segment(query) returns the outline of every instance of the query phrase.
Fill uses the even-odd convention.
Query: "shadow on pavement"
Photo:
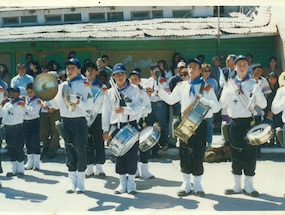
[[[39,202],[39,203],[44,201],[47,200],[48,197],[44,195],[29,192],[25,192],[23,191],[17,190],[7,187],[2,187],[4,188],[0,189],[0,193],[3,193],[7,199],[11,199],[27,201],[34,202]]]
[[[42,184],[56,184],[60,182],[56,180],[53,180],[45,179],[29,175],[26,174],[26,175],[21,178],[22,179],[27,182],[32,182]]]
[[[90,191],[86,191],[84,194],[91,198],[97,199],[97,204],[98,206],[88,209],[88,211],[105,211],[109,210],[122,211],[126,211],[131,208],[142,209],[166,209],[173,208],[179,206],[183,207],[185,209],[194,209],[198,208],[198,201],[194,200],[185,199],[177,198],[173,198],[173,197],[161,194],[147,193],[138,193],[134,195],[134,199],[132,195],[127,194],[115,195],[117,196],[112,195],[99,193]]]
[[[285,209],[285,199],[281,197],[276,197],[265,194],[261,194],[260,197],[256,198],[253,197],[250,199],[247,198],[243,199],[243,194],[239,194],[228,196],[220,196],[213,194],[206,194],[205,198],[219,202],[213,206],[214,209],[218,211],[284,211]],[[240,198],[235,198],[238,197]]]

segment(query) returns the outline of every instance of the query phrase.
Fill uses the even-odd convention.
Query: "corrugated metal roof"
[[[273,16],[272,22],[273,22],[277,25],[278,31],[282,40],[285,41],[285,5],[281,5],[279,6],[273,6],[271,10],[272,10],[272,18]]]
[[[46,40],[53,39],[51,40],[94,39],[103,39],[120,38],[124,39],[137,38],[148,38],[171,37],[175,37],[179,38],[197,36],[212,36],[233,34],[237,35],[264,34],[276,34],[277,32],[276,23],[271,21],[271,12],[269,7],[258,7],[258,14],[248,17],[244,16],[238,17],[221,17],[218,25],[218,17],[200,18],[166,18],[137,21],[130,21],[103,23],[95,24],[96,23],[43,26],[17,27],[0,29],[0,41],[15,41]],[[218,26],[220,27],[218,31]]]

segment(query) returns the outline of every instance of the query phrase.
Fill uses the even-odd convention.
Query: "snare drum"
[[[248,131],[246,136],[249,142],[249,144],[254,145],[259,145],[263,144],[267,142],[269,143],[271,138],[272,134],[271,126],[269,124],[263,123],[262,124],[255,126]]]
[[[147,126],[140,132],[139,143],[139,147],[140,151],[145,152],[152,148],[159,140],[161,133],[153,126]]]
[[[179,125],[175,130],[175,135],[181,139],[185,143],[187,143],[189,139],[195,132],[195,131],[199,126],[208,112],[210,108],[209,106],[205,105],[199,100],[197,100],[197,101],[192,107],[186,115],[182,121]]]
[[[125,155],[133,146],[137,141],[139,137],[139,133],[136,128],[135,128],[130,125],[126,125],[118,131],[114,137],[112,139],[109,145],[110,149],[115,156],[119,157]]]

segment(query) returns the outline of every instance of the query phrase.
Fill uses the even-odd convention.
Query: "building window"
[[[89,17],[90,22],[104,22],[105,20],[105,13],[91,13],[90,12]]]
[[[45,19],[46,23],[61,23],[62,22],[62,18],[61,15],[49,15],[45,16]]]
[[[83,20],[81,18],[81,14],[64,14],[64,22],[77,22]]]
[[[160,11],[152,11],[152,17],[155,18],[163,18],[163,11],[162,10]]]
[[[150,12],[147,12],[140,11],[136,12],[132,12],[132,19],[137,20],[149,19],[150,17]]]
[[[21,23],[24,24],[33,23],[37,23],[37,16],[22,16],[21,19]]]
[[[107,13],[107,20],[110,21],[123,21],[124,19],[123,12],[110,12],[112,13]]]
[[[220,16],[225,16],[225,10],[224,6],[220,6]],[[214,16],[218,16],[218,6],[214,6]]]
[[[6,17],[4,18],[3,19],[3,25],[18,25],[19,23],[19,18],[17,17]]]
[[[173,17],[176,18],[191,18],[191,11],[189,10],[174,10],[173,13]]]

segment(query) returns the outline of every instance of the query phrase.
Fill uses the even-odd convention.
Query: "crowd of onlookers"
[[[260,110],[260,115],[256,118],[257,122],[265,122],[271,124],[273,129],[277,127],[284,127],[281,118],[281,113],[275,116],[271,110],[271,104],[278,88],[279,88],[278,79],[282,71],[278,66],[276,57],[270,57],[269,64],[264,67],[253,60],[251,53],[246,55],[250,66],[248,72],[249,76],[257,80],[261,80],[264,94],[267,99],[267,106],[264,110]],[[225,62],[221,62],[221,59],[217,56],[212,57],[211,62],[205,59],[204,55],[200,54],[195,57],[202,62],[202,77],[206,83],[211,85],[215,91],[217,98],[220,96],[224,85],[229,78],[235,76],[234,66],[234,62],[236,55],[232,54],[228,55]],[[170,64],[163,59],[156,62],[160,70],[160,76],[166,79],[169,86],[171,92],[178,82],[189,79],[187,68],[187,60],[178,53],[174,53]],[[29,53],[26,56],[26,64],[17,64],[17,76],[21,69],[25,68],[25,74],[32,77],[30,80],[34,80],[38,74],[54,71],[57,73],[50,73],[55,75],[59,82],[65,81],[67,77],[65,70],[56,60],[52,60],[43,66],[33,59],[33,55]],[[53,158],[56,154],[56,146],[59,147],[59,141],[58,134],[54,134],[54,128],[48,130],[46,125],[41,127],[41,141],[44,142],[44,152],[46,152],[49,158]],[[222,121],[230,121],[226,113],[222,110],[211,119],[207,119],[207,146],[211,147],[214,128],[220,131],[220,126]],[[109,82],[109,78],[112,73],[112,67],[109,63],[109,57],[103,54],[95,63],[100,71],[99,75],[100,81],[110,87]],[[179,103],[172,106],[168,106],[168,112],[166,116],[166,120],[170,128],[173,121],[181,121],[180,117],[181,113]],[[9,86],[13,86],[13,78],[5,64],[0,64],[0,79],[5,82]],[[55,141],[57,142],[53,150],[49,152],[48,145],[52,135],[56,135]],[[168,135],[174,141],[164,140],[169,147],[174,146],[176,141],[170,129]],[[278,139],[273,136],[271,142],[266,146],[274,146],[279,145]],[[81,71],[82,75],[85,75],[84,67],[93,60],[89,59],[85,59]],[[76,58],[76,51],[71,51],[65,60]],[[53,119],[52,123],[60,118],[58,113]],[[43,124],[49,119],[43,117],[42,116]],[[141,72],[140,68],[135,68],[136,72]],[[141,82],[146,80],[149,77],[144,77]]]

